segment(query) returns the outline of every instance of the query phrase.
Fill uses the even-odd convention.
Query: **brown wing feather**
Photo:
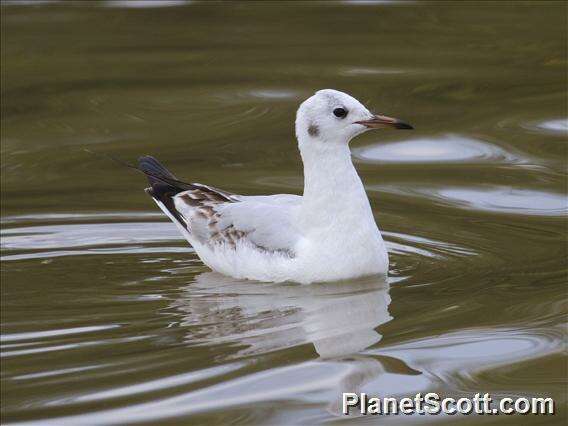
[[[184,216],[189,232],[203,243],[212,244],[225,243],[235,247],[238,240],[245,237],[248,233],[235,229],[233,225],[222,228],[219,226],[220,218],[220,214],[216,207],[226,203],[240,202],[238,196],[215,188],[199,184],[193,184],[196,188],[179,193],[175,198],[189,206],[192,214],[189,218]]]

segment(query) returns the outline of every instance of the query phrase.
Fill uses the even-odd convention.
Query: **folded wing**
[[[144,156],[139,159],[138,170],[147,175],[150,186],[146,191],[177,226],[191,243],[197,242],[210,247],[236,248],[244,244],[259,250],[282,254],[290,257],[294,257],[294,249],[300,236],[294,226],[295,220],[300,204],[301,197],[292,195],[252,196],[248,197],[230,193],[207,185],[180,181],[175,176],[153,157]]]
[[[174,204],[178,213],[183,219],[191,236],[201,243],[211,246],[217,245],[234,248],[239,244],[248,244],[260,250],[278,253],[294,257],[294,248],[300,236],[294,226],[294,219],[299,207],[300,197],[292,195],[281,195],[248,197],[224,193],[218,197],[210,188],[199,185],[203,188],[181,192],[174,197]]]

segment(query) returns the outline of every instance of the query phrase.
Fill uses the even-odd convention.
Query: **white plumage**
[[[301,105],[297,113],[296,134],[304,168],[304,196],[284,194],[265,196],[247,196],[232,194],[202,184],[189,184],[179,181],[152,157],[141,157],[139,168],[148,175],[151,187],[146,190],[178,227],[203,262],[214,270],[232,277],[274,282],[291,281],[303,283],[339,280],[374,274],[385,274],[388,270],[388,255],[382,238],[373,216],[365,190],[352,162],[348,144],[351,139],[369,129],[383,127],[412,128],[398,120],[371,114],[362,104],[352,97],[336,90],[327,89],[318,91]]]

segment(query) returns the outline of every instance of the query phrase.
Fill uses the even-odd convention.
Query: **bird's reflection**
[[[342,392],[360,392],[364,386],[378,384],[380,392],[385,393],[399,377],[417,374],[401,362],[394,368],[380,356],[369,355],[362,351],[380,341],[382,337],[376,328],[392,319],[388,309],[391,301],[388,282],[383,278],[367,278],[354,281],[307,285],[291,284],[274,284],[237,280],[211,272],[197,275],[194,282],[183,287],[181,297],[171,305],[181,317],[179,324],[184,328],[184,337],[189,345],[227,345],[223,351],[223,360],[260,355],[275,351],[307,344],[312,344],[319,357],[279,368],[277,364],[269,372],[255,377],[254,389],[274,389],[274,383],[278,383],[278,388],[283,395],[297,393],[298,389],[316,391],[325,402],[327,413],[341,415]],[[238,381],[223,385],[223,392],[238,394],[242,404],[247,401],[247,391],[241,388]],[[218,396],[219,390],[211,390]]]
[[[233,355],[238,357],[269,352],[311,342],[321,358],[334,358],[355,354],[378,342],[382,336],[375,330],[378,326],[392,320],[387,308],[391,301],[388,284],[384,278],[369,278],[355,281],[307,285],[289,284],[274,284],[237,280],[212,272],[197,275],[196,280],[183,288],[182,296],[171,305],[182,312],[181,325],[187,328],[186,338],[193,344],[211,344],[230,343],[243,348]]]

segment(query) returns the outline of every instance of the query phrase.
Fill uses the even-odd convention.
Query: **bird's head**
[[[373,114],[362,104],[358,100],[347,94],[333,89],[324,89],[317,92],[301,104],[297,112],[296,121],[296,136],[301,143],[331,143],[346,144],[354,137],[371,129],[387,128],[404,129],[413,129],[411,126],[397,119],[380,114]]]

